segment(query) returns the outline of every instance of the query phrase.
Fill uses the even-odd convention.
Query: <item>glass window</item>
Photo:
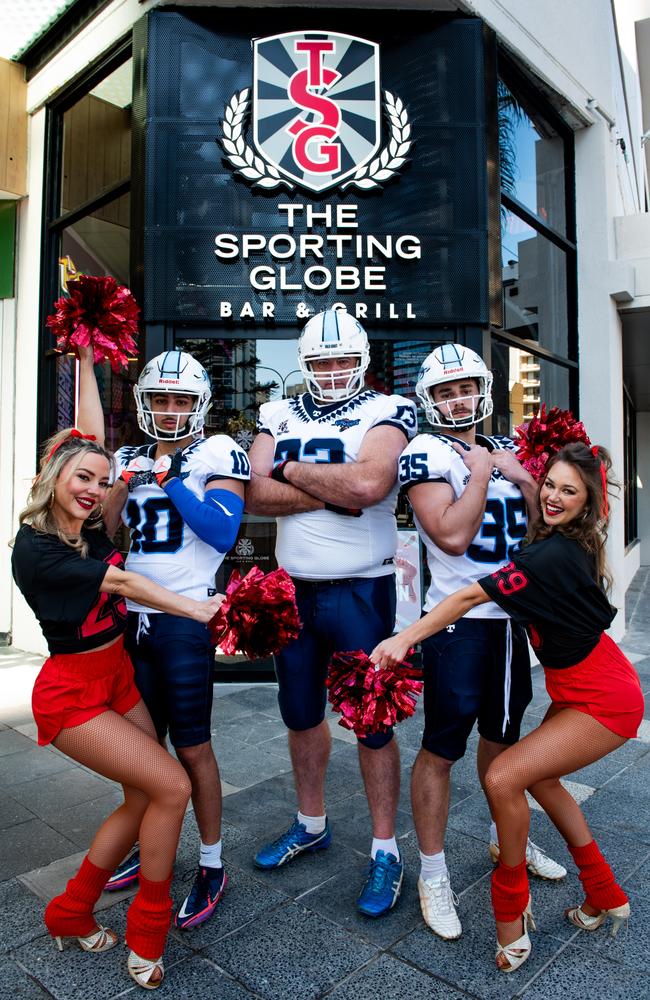
[[[96,197],[119,182],[129,178],[131,167],[131,116],[132,60],[130,58],[63,114],[63,148],[61,198],[59,208],[59,215],[75,209]]]
[[[530,341],[564,357],[568,356],[567,259],[565,252],[549,241],[512,212],[504,211],[502,215],[502,273],[504,304],[504,327],[509,333]]]
[[[499,80],[498,91],[500,160],[502,190],[518,200],[543,221],[561,233],[566,235],[566,191],[564,141],[538,112],[524,107],[503,82]]]
[[[491,366],[494,375],[493,392],[494,409],[492,420],[494,433],[510,435],[516,427],[529,421],[544,402],[547,407],[558,406],[563,409],[569,409],[569,370],[522,349],[513,347],[493,339]]]

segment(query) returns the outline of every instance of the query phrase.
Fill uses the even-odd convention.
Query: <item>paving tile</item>
[[[249,744],[262,744],[276,736],[284,736],[286,742],[286,727],[280,719],[258,712],[252,712],[251,714],[233,719],[225,719],[220,722],[216,730],[217,737],[230,735],[235,736],[240,743]]]
[[[628,892],[632,891],[650,900],[650,853],[647,857],[644,861],[627,879],[623,878],[622,882],[623,886]]]
[[[630,765],[636,762],[650,752],[647,747],[634,740],[630,740],[625,744],[600,760],[583,768],[571,774],[570,778],[575,781],[582,782],[595,788],[600,788]]]
[[[73,939],[66,939],[63,952],[58,951],[49,936],[46,934],[16,949],[13,954],[14,959],[57,1000],[80,1000],[89,996],[96,1000],[107,1000],[130,988],[138,989],[128,975],[126,967],[126,950],[119,945],[108,952],[90,956],[82,951]],[[112,907],[105,921],[123,941],[126,925],[126,911],[129,905],[127,900]],[[165,952],[165,967],[171,971],[174,964],[190,954],[183,944],[170,937]],[[174,993],[166,978],[157,995],[174,997]]]
[[[0,792],[0,830],[5,830],[15,825],[35,818],[34,814],[22,805],[12,796],[5,792]]]
[[[216,997],[220,1000],[251,1000],[252,994],[241,985],[235,982],[213,963],[197,955],[166,969],[165,979],[162,987],[158,988],[157,996],[165,996],[178,1000],[198,1000],[205,997]],[[134,1000],[141,994],[135,987],[137,992],[129,995]]]
[[[417,887],[417,880],[420,867],[417,840],[414,832],[397,841],[404,863],[404,879],[400,898],[394,909],[379,920],[368,919],[357,912],[356,900],[364,880],[367,858],[358,856],[331,879],[299,899],[302,904],[335,922],[345,929],[381,948],[388,948],[412,929],[422,924]],[[454,889],[459,894],[487,875],[492,867],[484,845],[473,839],[451,830],[447,838],[446,853]]]
[[[0,757],[10,754],[18,753],[29,749],[33,749],[33,743],[27,737],[13,729],[8,728],[0,732]]]
[[[240,747],[235,750],[218,754],[219,768],[221,776],[230,784],[240,788],[246,788],[266,779],[285,773],[289,770],[289,763],[276,754],[267,752],[260,746],[249,745],[241,743]]]
[[[8,787],[76,767],[67,757],[45,748],[36,748],[30,743],[26,749],[19,753],[12,753],[0,758],[0,786]]]
[[[115,786],[105,785],[107,793],[97,798],[63,809],[52,808],[44,817],[49,825],[71,841],[78,848],[88,849],[97,831],[107,817],[123,803],[123,794]]]
[[[562,951],[526,990],[524,994],[525,1000],[546,1000],[550,997],[601,997],[610,1000],[645,1000],[650,994],[650,979],[640,971],[623,967],[615,962],[592,956],[586,963],[584,952],[570,945]]]
[[[384,1000],[402,1000],[407,997],[411,1000],[461,1000],[462,994],[424,972],[415,969],[388,955],[382,955],[335,989],[327,996],[333,1000],[376,1000],[380,997]]]
[[[0,956],[0,997],[15,1000],[46,1000],[50,996],[44,991],[12,960],[5,956]]]
[[[650,844],[650,826],[648,822],[648,811],[650,805],[645,797],[640,802],[636,795],[627,794],[617,789],[615,782],[597,791],[584,805],[583,811],[591,829],[598,827],[611,831],[617,831],[639,839],[643,844]]]
[[[290,903],[269,914],[263,924],[255,922],[233,935],[206,949],[206,955],[265,1000],[311,1000],[321,996],[324,992],[369,961],[376,953],[375,949],[347,934],[334,924],[310,912],[296,903]]]
[[[611,925],[609,921],[597,931],[590,933],[579,931],[573,944],[589,955],[589,962],[596,952],[601,958],[627,966],[632,969],[650,976],[650,899],[635,894],[630,886],[630,899],[631,915],[628,928],[622,927],[615,938],[611,937],[609,931]]]
[[[46,819],[53,810],[60,811],[108,794],[117,788],[115,784],[79,768],[74,767],[61,772],[56,778],[46,777],[25,782],[12,787],[12,796],[39,817]]]
[[[335,838],[349,845],[364,855],[368,853],[372,837],[372,828],[369,809],[365,792],[360,792],[348,798],[333,804],[328,810],[328,815]],[[395,835],[401,838],[415,827],[410,807],[407,812],[399,807],[396,814]]]
[[[195,950],[201,950],[216,941],[248,925],[252,921],[255,925],[269,920],[268,912],[287,902],[287,896],[272,885],[257,879],[229,862],[227,866],[228,883],[223,896],[211,918],[199,927],[186,932],[173,929],[172,933],[179,941]],[[175,877],[172,888],[172,893],[176,907],[180,906],[191,887],[195,869],[184,876]]]
[[[3,878],[9,878],[76,852],[77,848],[75,844],[39,819],[35,819],[10,827],[10,833],[0,839],[0,868]]]
[[[4,919],[0,921],[0,953],[4,953],[43,934],[44,928],[42,919],[44,910],[43,903],[38,899],[23,885],[14,878],[0,884],[0,911],[3,915]]]
[[[258,844],[241,846],[230,853],[233,865],[257,880],[260,884],[295,898],[325,883],[342,872],[346,872],[356,885],[359,880],[355,872],[365,867],[365,859],[348,845],[335,838],[329,848],[313,852],[305,852],[279,868],[266,871],[260,870],[254,865],[253,857]]]
[[[77,873],[86,854],[85,850],[54,861],[49,864],[18,876],[17,881],[24,886],[44,903],[64,891],[68,881]],[[135,894],[137,886],[131,890],[127,890],[116,893],[103,892],[94,908],[97,910],[105,909],[118,903]],[[38,933],[42,932],[41,926]]]
[[[486,879],[460,900],[459,914],[463,927],[462,937],[456,941],[443,941],[423,925],[410,933],[393,947],[392,953],[457,988],[483,1000],[506,1000],[520,991],[524,993],[528,983],[561,947],[561,942],[541,932],[534,936],[532,956],[515,976],[507,976],[497,970],[494,963],[495,933],[489,897],[489,880]]]

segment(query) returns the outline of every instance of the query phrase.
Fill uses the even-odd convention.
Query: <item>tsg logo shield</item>
[[[400,99],[384,91],[384,109],[389,120],[390,138],[380,155],[382,111],[378,44],[351,35],[320,31],[300,31],[275,35],[253,41],[252,148],[244,141],[251,101],[248,89],[234,95],[225,108],[221,144],[232,167],[255,186],[271,189],[283,185],[291,189],[296,185],[318,194],[334,187],[352,185],[368,190],[378,188],[401,168],[411,144],[407,112]]]
[[[375,43],[344,34],[315,32],[291,32],[254,41],[253,94],[253,142],[261,156],[284,176],[315,192],[320,192],[339,184],[372,158],[380,146],[379,46]]]

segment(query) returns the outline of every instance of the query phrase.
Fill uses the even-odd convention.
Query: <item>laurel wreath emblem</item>
[[[219,141],[231,166],[254,186],[269,190],[285,184],[290,191],[296,186],[281,175],[275,166],[258,156],[246,142],[244,136],[250,102],[250,90],[247,88],[234,95],[225,107],[222,123],[223,135]],[[342,185],[342,189],[353,186],[366,190],[377,188],[394,176],[405,163],[407,154],[413,143],[410,138],[411,128],[407,112],[401,99],[395,97],[388,91],[384,91],[384,108],[389,120],[391,136],[389,142],[375,159],[357,169],[352,178]]]

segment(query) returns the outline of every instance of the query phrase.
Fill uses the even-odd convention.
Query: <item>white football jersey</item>
[[[520,490],[495,469],[489,482],[483,522],[464,555],[455,556],[446,553],[429,537],[415,516],[415,522],[426,549],[431,581],[426,597],[424,610],[429,611],[447,596],[493,572],[509,561],[526,534],[527,520],[526,503]],[[461,496],[470,478],[469,470],[451,443],[464,444],[459,439],[440,434],[420,434],[408,445],[399,460],[399,480],[402,487],[424,482],[446,482],[452,487],[456,500]],[[491,601],[471,609],[465,616],[475,618],[505,618],[509,616]],[[501,436],[487,437],[477,434],[476,443],[492,449],[517,450],[511,439]]]
[[[140,574],[177,594],[197,600],[205,600],[215,592],[215,575],[225,556],[197,536],[181,516],[162,488],[155,483],[138,486],[129,494],[122,512],[122,518],[130,532],[131,542],[126,562],[126,569]],[[209,438],[198,438],[183,450],[180,478],[185,486],[200,499],[204,498],[206,487],[222,479],[249,480],[250,466],[246,453],[227,435],[216,435]],[[117,475],[138,455],[154,457],[157,444],[138,447],[123,446],[116,453]],[[128,610],[150,613],[156,612],[127,599]]]
[[[291,575],[303,579],[344,579],[352,577],[377,577],[393,573],[397,539],[395,507],[399,487],[396,479],[395,485],[382,501],[365,509],[359,518],[322,510],[277,517],[276,561]],[[349,400],[318,406],[309,394],[264,404],[260,409],[259,430],[272,436],[275,441],[274,465],[290,459],[308,463],[349,463],[357,460],[366,433],[373,428],[384,425],[396,427],[410,440],[417,428],[416,410],[412,401],[397,395],[386,395],[365,388]]]

